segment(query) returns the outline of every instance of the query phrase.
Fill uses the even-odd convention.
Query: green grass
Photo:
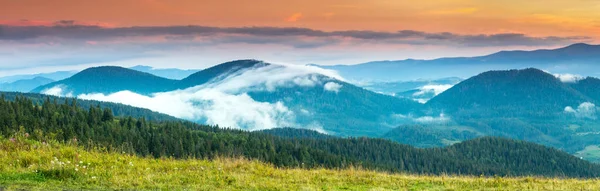
[[[201,160],[193,159],[185,160],[144,158],[120,153],[102,152],[100,148],[89,151],[73,145],[53,143],[42,143],[21,138],[13,141],[0,138],[0,190],[66,190],[167,190],[600,190],[600,179],[559,179],[528,177],[505,178],[491,177],[426,176],[402,174],[391,174],[353,168],[336,170],[326,169],[295,169],[277,168],[271,165],[256,161],[243,159],[221,158],[213,160]]]

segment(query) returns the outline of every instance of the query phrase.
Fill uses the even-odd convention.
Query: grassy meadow
[[[87,150],[72,144],[47,143],[28,140],[22,137],[14,139],[0,139],[0,190],[136,190],[600,190],[600,180],[590,179],[564,179],[529,177],[502,178],[498,177],[477,177],[433,176],[383,173],[355,168],[334,170],[330,169],[284,169],[260,162],[243,159],[220,158],[213,160],[203,160],[191,159],[185,160],[144,158],[122,153],[112,153],[97,149]]]

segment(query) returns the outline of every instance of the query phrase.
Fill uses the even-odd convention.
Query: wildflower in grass
[[[133,163],[131,162],[129,162],[129,166],[133,166]]]
[[[28,138],[29,137],[29,133],[25,133],[25,137]]]
[[[10,138],[10,141],[14,143],[16,141],[15,138]]]
[[[75,168],[75,171],[79,171],[79,169],[77,168]]]
[[[79,164],[82,164],[83,162],[84,161],[79,161]]]

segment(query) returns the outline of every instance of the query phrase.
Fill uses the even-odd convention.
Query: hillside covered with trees
[[[21,133],[39,141],[57,141],[67,143],[74,143],[89,148],[105,148],[109,150],[129,153],[141,156],[212,159],[218,157],[242,157],[263,161],[282,167],[297,167],[310,168],[314,167],[341,168],[352,166],[361,166],[370,169],[392,172],[404,172],[422,174],[505,175],[567,176],[572,177],[600,177],[600,166],[585,161],[561,151],[527,142],[491,137],[485,137],[442,148],[420,149],[383,139],[361,138],[284,138],[261,132],[249,132],[202,125],[181,121],[167,121],[157,122],[129,117],[115,117],[110,109],[94,106],[84,109],[74,104],[75,100],[67,100],[64,104],[52,100],[38,103],[24,97],[16,97],[13,102],[0,98],[0,135],[9,138]]]

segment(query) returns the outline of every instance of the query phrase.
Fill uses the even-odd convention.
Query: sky
[[[91,1],[69,0],[0,0],[0,76],[61,70],[75,70],[97,65],[117,65],[124,66],[147,65],[159,68],[187,68],[200,69],[231,60],[249,58],[291,64],[355,64],[377,60],[424,59],[455,56],[471,56],[487,54],[502,50],[555,48],[579,42],[598,44],[600,36],[600,0],[531,0],[527,1],[513,0],[492,1],[488,0],[442,0],[420,1],[385,0],[289,0],[285,1],[277,0],[114,0]]]

